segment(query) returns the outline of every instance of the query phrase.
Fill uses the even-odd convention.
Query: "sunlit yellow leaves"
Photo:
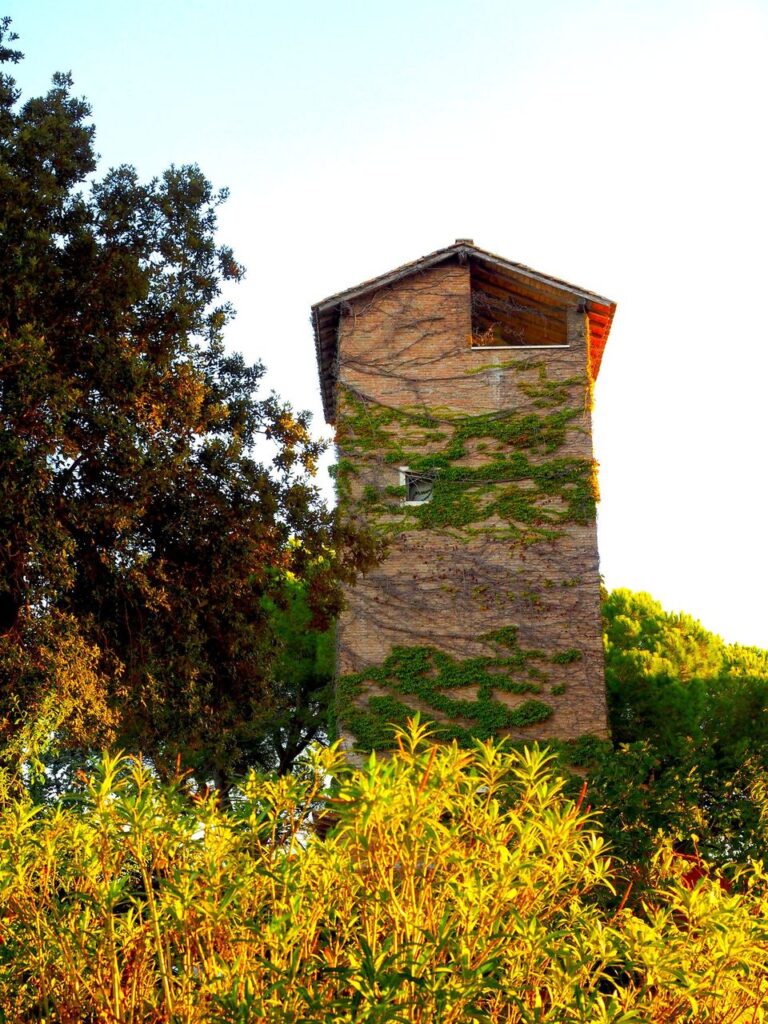
[[[106,677],[99,648],[82,636],[74,619],[62,613],[52,612],[46,615],[27,619],[23,625],[23,645],[14,644],[13,638],[0,638],[0,668],[15,681],[15,691],[9,702],[16,712],[8,716],[3,734],[5,766],[31,762],[33,770],[39,750],[50,744],[50,738],[54,736],[73,745],[106,744],[111,741],[118,716],[109,699],[120,670],[117,666],[112,678]]]
[[[732,894],[704,878],[693,890],[680,883],[681,868],[666,849],[657,857],[655,886],[643,907],[611,907],[612,869],[592,816],[566,797],[545,753],[535,749],[517,753],[489,743],[473,751],[431,746],[422,726],[398,735],[395,754],[354,770],[335,749],[316,754],[304,779],[248,777],[230,810],[184,783],[161,787],[147,762],[106,757],[91,780],[62,806],[36,808],[26,801],[7,803],[0,817],[0,1010],[10,1020],[38,1019],[41,1005],[51,1021],[110,1020],[124,1024],[272,1022],[410,1022],[414,1024],[595,1024],[663,1024],[718,1021],[741,1024],[760,1021],[768,988],[766,878],[758,867],[745,873]],[[312,822],[324,807],[336,823],[324,839],[315,834]]]

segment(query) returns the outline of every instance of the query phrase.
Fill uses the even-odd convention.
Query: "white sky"
[[[685,609],[727,639],[768,647],[766,412],[768,349],[764,309],[768,232],[766,108],[768,97],[768,1],[612,0],[390,0],[386,3],[296,0],[279,5],[263,0],[72,0],[5,0],[27,60],[14,71],[27,96],[42,92],[54,70],[72,70],[76,91],[92,102],[102,169],[128,161],[149,177],[172,163],[197,162],[217,186],[229,185],[232,195],[220,218],[220,235],[249,270],[233,297],[239,312],[230,345],[268,364],[269,385],[322,422],[308,307],[323,297],[464,237],[509,258],[608,296],[619,304],[596,392],[595,446],[601,466],[600,549],[606,584],[648,590],[671,610]]]

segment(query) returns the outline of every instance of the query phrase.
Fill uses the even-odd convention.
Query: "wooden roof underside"
[[[349,302],[370,292],[390,286],[407,277],[447,262],[469,263],[471,279],[473,332],[479,335],[491,330],[505,344],[516,344],[524,334],[526,344],[558,345],[565,336],[566,315],[569,309],[582,309],[589,318],[591,367],[593,377],[597,376],[615,310],[615,303],[592,292],[504,259],[468,243],[456,244],[327,298],[311,307],[324,410],[327,422],[333,423],[335,419],[339,319]]]

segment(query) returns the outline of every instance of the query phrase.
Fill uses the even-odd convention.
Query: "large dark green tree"
[[[169,766],[179,754],[203,775],[239,771],[262,751],[274,704],[271,661],[279,646],[270,609],[283,600],[286,572],[301,579],[311,565],[312,584],[305,593],[314,628],[325,628],[339,605],[339,583],[372,556],[363,538],[340,538],[308,477],[322,448],[308,434],[308,419],[273,396],[256,397],[264,369],[225,351],[223,333],[233,311],[220,299],[222,284],[243,276],[232,252],[215,241],[216,209],[223,200],[196,166],[175,167],[145,183],[130,166],[117,167],[97,181],[89,106],[73,95],[70,76],[57,74],[47,95],[21,102],[15,80],[5,73],[0,78],[0,694],[0,737],[8,740],[29,713],[52,713],[63,741],[78,747],[116,740]],[[8,66],[20,59],[6,18],[0,31],[0,61]]]

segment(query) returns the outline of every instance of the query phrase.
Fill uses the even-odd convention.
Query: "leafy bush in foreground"
[[[182,784],[161,787],[141,762],[107,758],[81,791],[54,807],[8,802],[0,819],[0,1007],[5,1021],[90,1022],[365,1022],[703,1021],[762,1022],[768,986],[768,894],[759,867],[736,883],[744,894],[730,894],[705,878],[691,891],[675,879],[670,856],[658,855],[656,888],[641,909],[604,910],[612,888],[612,865],[590,813],[565,797],[545,754],[535,749],[519,753],[489,744],[470,751],[431,746],[418,725],[399,735],[396,754],[355,770],[334,750],[320,752],[306,779],[249,777],[233,810],[221,810],[211,797],[195,798]],[[324,811],[335,823],[323,840],[310,825],[329,776],[334,780]]]

